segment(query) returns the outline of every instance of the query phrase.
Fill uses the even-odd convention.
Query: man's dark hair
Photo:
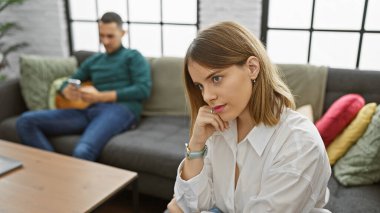
[[[116,13],[112,12],[108,12],[106,13],[101,17],[100,21],[107,24],[108,23],[114,23],[112,22],[116,23],[119,28],[122,28],[122,23],[123,25],[121,17]]]

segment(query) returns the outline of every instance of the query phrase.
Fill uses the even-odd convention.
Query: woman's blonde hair
[[[233,22],[221,22],[200,32],[190,45],[185,56],[184,73],[184,79],[188,101],[190,106],[191,114],[191,125],[190,134],[192,134],[192,129],[200,107],[206,104],[199,89],[194,84],[189,73],[188,66],[190,60],[208,68],[215,69],[221,69],[229,67],[233,65],[244,65],[250,56],[254,56],[258,59],[260,66],[260,71],[252,89],[252,95],[248,104],[250,113],[253,119],[257,124],[262,122],[266,125],[273,126],[279,122],[281,113],[284,107],[288,107],[294,109],[295,106],[293,97],[289,89],[279,76],[276,66],[271,63],[261,42],[246,29],[242,26]]]

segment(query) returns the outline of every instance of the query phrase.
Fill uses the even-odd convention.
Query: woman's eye
[[[213,82],[216,83],[220,81],[221,81],[222,77],[220,76],[213,76],[212,79]]]

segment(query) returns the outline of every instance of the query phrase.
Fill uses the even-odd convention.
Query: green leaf
[[[29,45],[25,42],[23,42],[21,43],[15,44],[10,46],[3,52],[3,56],[4,58],[10,53],[16,51],[25,47]]]
[[[21,27],[15,23],[11,22],[7,22],[9,23],[0,24],[0,39],[8,32],[12,29],[17,29],[21,30]]]

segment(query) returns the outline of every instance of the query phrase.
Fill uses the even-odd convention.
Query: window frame
[[[361,53],[364,34],[376,33],[380,33],[380,30],[365,30],[365,23],[367,15],[368,7],[369,0],[365,0],[364,6],[363,11],[364,9],[361,26],[360,30],[350,30],[328,29],[317,29],[313,28],[314,20],[315,8],[315,4],[316,0],[312,0],[312,6],[311,23],[310,28],[306,28],[302,29],[298,28],[284,28],[270,27],[268,26],[269,8],[269,0],[263,0],[262,5],[262,13],[261,30],[261,34],[260,39],[266,47],[267,41],[267,34],[269,30],[277,30],[300,31],[305,31],[309,32],[309,43],[308,48],[307,63],[310,63],[311,47],[314,32],[340,32],[359,33],[359,42],[357,56],[355,69],[359,69]]]
[[[163,0],[159,0],[160,2],[160,22],[148,22],[134,21],[130,21],[130,13],[129,0],[125,0],[127,7],[127,21],[123,20],[123,24],[127,24],[129,30],[130,24],[147,24],[158,25],[160,26],[161,42],[161,58],[164,54],[164,31],[163,29],[165,25],[178,26],[195,26],[197,31],[199,31],[200,21],[199,13],[200,9],[200,0],[196,0],[197,4],[196,24],[184,23],[179,23],[163,22]],[[74,22],[89,23],[99,23],[99,18],[95,20],[88,20],[72,19],[70,12],[70,0],[64,0],[65,8],[67,28],[68,41],[69,47],[69,52],[71,56],[74,52],[73,45],[73,38],[72,31],[73,33],[72,25]],[[96,17],[99,17],[98,11],[98,0],[92,0],[95,1],[95,10]],[[128,48],[130,48],[131,40],[131,36],[129,33],[128,38]],[[101,52],[101,45],[99,40],[98,47],[98,51]]]

